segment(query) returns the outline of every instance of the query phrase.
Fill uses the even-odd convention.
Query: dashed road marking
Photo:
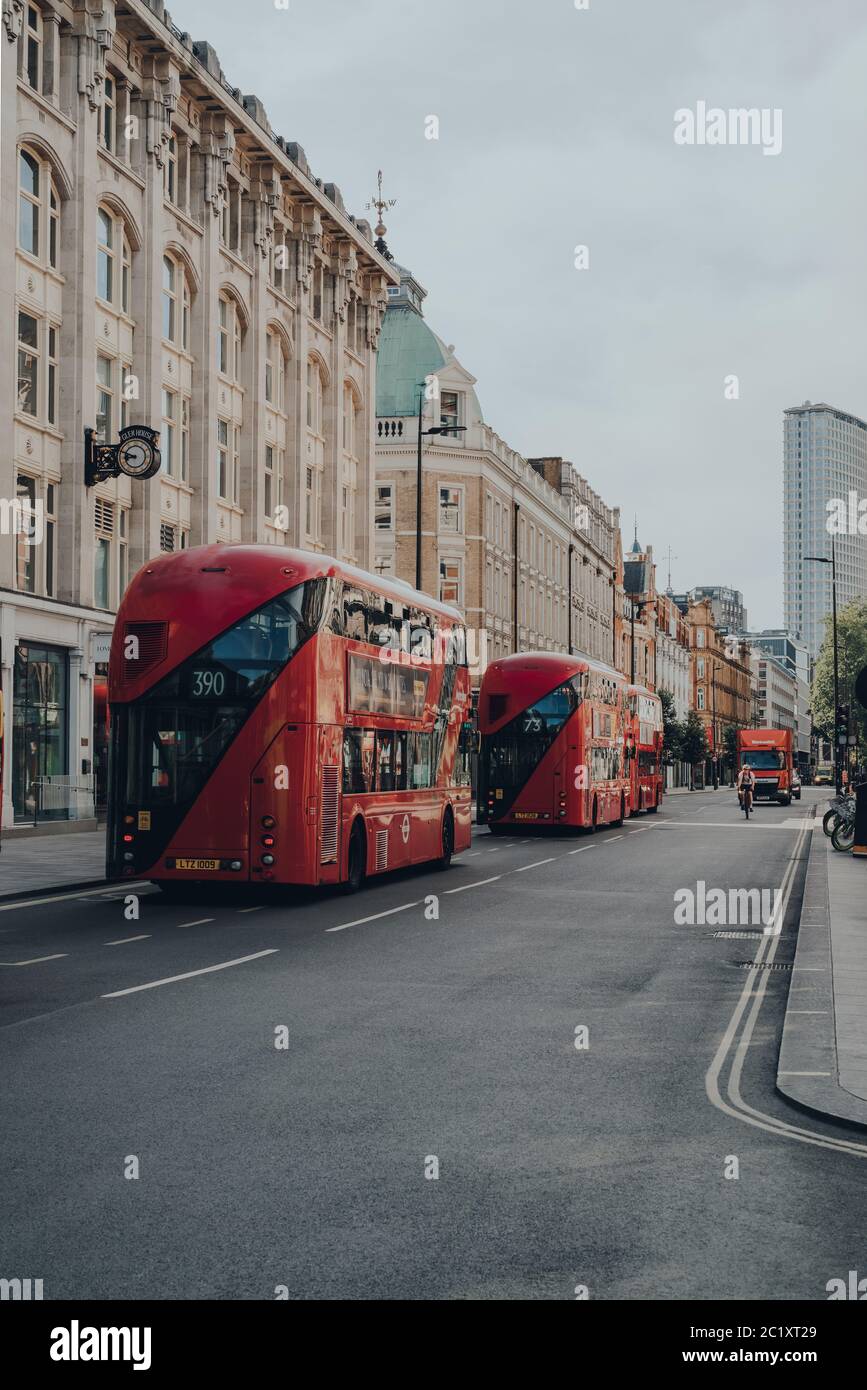
[[[12,962],[0,962],[0,965],[11,966],[24,966],[68,957],[68,953],[60,953],[41,957]]]
[[[100,997],[107,999],[116,998],[211,973],[219,971],[265,957],[271,954],[277,953],[277,948],[271,948],[256,953],[207,967],[140,985],[108,993]]]
[[[114,946],[139,941],[146,939],[150,939],[151,934],[144,934],[110,941],[103,943],[107,946]]]
[[[345,930],[355,926],[396,914],[420,905],[421,899],[390,909],[342,924],[325,929],[327,933],[331,933]]]
[[[210,923],[216,919],[212,918],[199,919],[189,922],[181,924],[177,924],[179,929],[187,928]]]
[[[497,875],[483,880],[477,881],[454,888],[446,891],[447,894],[454,894],[491,883],[500,879],[503,875]]]
[[[521,872],[550,863],[555,861],[553,860],[556,856],[537,861],[530,864],[519,867],[513,872]]]

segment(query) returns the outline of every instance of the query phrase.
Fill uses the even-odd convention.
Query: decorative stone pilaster
[[[13,43],[17,41],[22,31],[24,11],[24,0],[2,0],[2,20],[8,40]]]
[[[282,200],[281,183],[274,165],[266,162],[258,165],[250,181],[250,197],[253,209],[253,240],[263,258],[267,258],[273,242],[274,222],[274,215]]]
[[[296,258],[296,279],[306,295],[310,290],[316,252],[320,248],[322,240],[322,224],[319,210],[314,205],[301,205],[298,210],[299,216],[293,225],[293,235],[298,243],[298,254]]]
[[[111,49],[116,25],[113,4],[107,4],[102,0],[73,0],[72,32],[77,48],[77,82],[79,94],[86,95],[91,110],[96,110],[102,105],[105,73],[105,55]]]
[[[235,149],[234,129],[223,112],[203,114],[199,155],[202,162],[204,200],[216,218],[221,216],[228,193],[228,172]]]
[[[387,289],[389,282],[385,274],[377,269],[369,272],[362,277],[362,299],[367,307],[367,345],[372,349],[376,349],[383,319],[388,301]]]
[[[144,144],[147,155],[153,159],[159,169],[164,166],[172,131],[172,117],[177,107],[181,91],[179,70],[167,55],[157,55],[147,59],[143,64],[141,91],[139,95],[140,117],[144,123]]]
[[[336,317],[341,323],[345,322],[347,309],[352,291],[356,286],[358,264],[355,246],[348,240],[341,240],[337,242],[336,253],[333,257],[330,268],[335,277],[334,309]]]

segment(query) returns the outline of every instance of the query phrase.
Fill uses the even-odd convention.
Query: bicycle
[[[752,788],[748,786],[744,786],[739,792],[741,806],[744,811],[745,817],[748,821],[753,799]]]

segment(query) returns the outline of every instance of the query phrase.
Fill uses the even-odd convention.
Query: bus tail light
[[[261,844],[265,847],[270,848],[275,845],[275,837],[272,835],[265,835],[261,837]]]

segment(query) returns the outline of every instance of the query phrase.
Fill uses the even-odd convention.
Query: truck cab
[[[755,774],[754,802],[764,799],[775,800],[781,805],[790,805],[793,796],[800,797],[800,783],[794,772],[792,745],[792,731],[788,729],[740,729],[738,733],[738,769],[749,765]]]

